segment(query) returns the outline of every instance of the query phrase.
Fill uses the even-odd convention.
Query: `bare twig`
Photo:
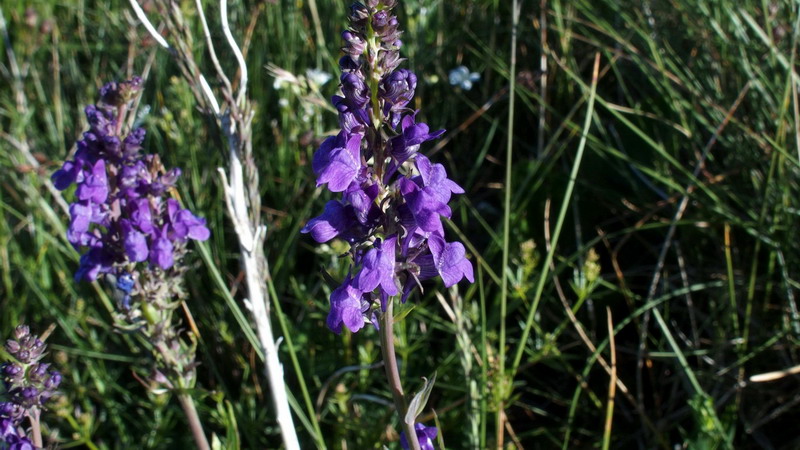
[[[138,4],[137,0],[130,0],[131,7],[139,20],[143,25],[151,36],[159,45],[168,50],[170,49],[170,47],[166,40],[158,33],[153,25],[149,20],[139,4]]]
[[[237,105],[241,103],[245,96],[248,79],[248,73],[246,63],[240,49],[235,40],[229,28],[227,13],[227,0],[220,0],[221,20],[221,24],[223,31],[239,65],[239,68],[241,72],[241,78],[239,84],[239,90],[236,102]]]
[[[749,381],[755,383],[768,382],[778,380],[787,376],[795,375],[800,373],[800,365],[799,365],[783,370],[779,371],[775,371],[754,375],[750,377]]]

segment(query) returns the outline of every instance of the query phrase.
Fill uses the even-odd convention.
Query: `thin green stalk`
[[[725,255],[726,267],[728,280],[728,292],[731,309],[730,313],[732,322],[734,327],[735,336],[740,336],[740,326],[739,322],[735,288],[735,277],[732,254],[732,246],[730,236],[731,231],[730,224],[726,223],[724,225],[724,235]],[[741,343],[736,347],[741,351]],[[741,353],[737,356],[741,357]]]
[[[484,286],[482,281],[483,273],[482,267],[478,264],[478,272],[477,277],[480,302],[480,321],[481,319],[480,334],[481,342],[480,353],[482,364],[480,365],[481,371],[481,392],[488,392],[488,358],[487,351],[488,343],[486,329],[487,325],[486,308],[486,302]],[[480,448],[486,448],[486,439],[487,425],[486,421],[488,404],[486,395],[480,396]]]
[[[195,242],[195,247],[199,252],[214,282],[218,287],[226,304],[230,309],[243,334],[244,334],[250,344],[254,349],[260,360],[264,361],[264,353],[252,328],[248,320],[244,315],[236,302],[231,295],[227,285],[214,261],[208,246],[207,242]]]
[[[381,350],[384,361],[384,366],[387,379],[393,398],[398,416],[409,446],[413,450],[420,450],[420,445],[414,427],[414,423],[408,423],[405,419],[407,409],[407,405],[399,373],[395,351],[393,328],[394,323],[393,312],[393,299],[390,299],[387,303],[386,309],[380,317],[380,326]]]
[[[183,410],[190,427],[196,446],[200,450],[209,450],[210,447],[203,429],[202,423],[198,414],[192,397],[188,395],[186,390],[188,387],[180,374],[176,380],[171,380],[176,387],[178,400]],[[165,366],[173,371],[180,373],[182,369],[181,364],[176,360],[172,351],[168,348],[164,342],[159,342],[155,344],[155,349],[161,357]],[[168,319],[163,322],[169,323]]]
[[[192,434],[196,445],[199,450],[209,450],[210,447],[203,430],[202,424],[194,404],[192,397],[184,393],[178,393],[178,399],[189,423]]]
[[[504,401],[508,398],[505,392],[506,324],[508,293],[508,272],[510,229],[512,178],[513,134],[514,130],[514,110],[516,94],[516,59],[518,24],[519,23],[520,7],[518,0],[513,0],[512,11],[512,31],[509,82],[510,84],[507,135],[505,186],[504,199],[503,230],[502,271],[500,317],[499,353],[499,376],[503,387],[497,410],[496,423],[497,447],[502,446],[503,436]]]
[[[302,370],[300,366],[290,333],[270,274],[269,268],[267,268],[267,285],[269,290],[270,296],[273,300],[272,304],[275,308],[281,329],[282,334],[287,347],[294,371],[299,384],[309,419],[313,427],[314,433],[313,438],[318,448],[323,449],[327,448],[322,437],[322,433],[305,381]]]
[[[608,450],[610,446],[613,416],[617,378],[616,357],[616,352],[612,316],[610,308],[606,307],[610,349],[610,357],[611,370],[607,405],[603,438],[602,447],[603,450]]]
[[[749,277],[744,318],[744,322],[742,330],[742,351],[746,350],[749,342],[750,326],[753,305],[755,298],[755,294],[759,263],[759,257],[761,250],[762,241],[757,239],[751,256],[751,268]],[[774,153],[771,160],[767,176],[764,183],[761,206],[757,223],[758,229],[762,228],[767,218],[768,208],[770,204],[768,200],[770,189],[775,175],[778,158],[778,154]]]
[[[518,370],[531,329],[533,325],[533,320],[542,296],[544,285],[549,276],[549,268],[552,262],[566,215],[581,163],[594,110],[595,97],[598,79],[600,54],[596,53],[586,117],[584,123],[581,137],[572,169],[552,237],[550,250],[547,254],[536,286],[533,303],[528,314],[523,332],[519,342],[510,373],[514,376]]]

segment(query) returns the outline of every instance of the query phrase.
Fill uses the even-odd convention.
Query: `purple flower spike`
[[[410,109],[419,80],[411,70],[397,68],[404,60],[399,53],[401,33],[396,16],[391,12],[397,0],[370,0],[351,6],[349,17],[351,28],[342,34],[345,55],[340,59],[340,94],[332,97],[332,103],[339,115],[340,132],[335,136],[327,138],[314,153],[312,164],[317,186],[326,185],[329,191],[341,194],[340,200],[329,200],[322,215],[309,221],[300,232],[309,234],[320,243],[339,237],[349,243],[355,275],[347,277],[332,295],[328,326],[338,334],[343,324],[353,331],[361,329],[366,320],[372,321],[378,311],[378,301],[382,310],[394,295],[403,302],[422,281],[440,276],[448,288],[462,279],[473,280],[472,264],[466,259],[463,244],[446,242],[442,217],[449,218],[452,213],[449,203],[453,194],[462,194],[465,190],[448,177],[444,166],[432,162],[420,152],[421,145],[442,135],[445,130],[431,131],[428,124],[416,121],[417,112]]]
[[[427,427],[420,423],[416,423],[414,427],[421,450],[435,450],[434,443],[438,433],[437,427]],[[403,431],[400,438],[401,447],[406,450],[409,450],[409,444]]]
[[[343,323],[351,332],[356,332],[362,328],[365,324],[364,315],[365,311],[362,300],[363,292],[352,285],[352,281],[349,276],[340,287],[333,291],[330,298],[331,306],[327,319],[327,324],[330,329],[337,334],[341,333]]]
[[[36,449],[22,431],[27,427],[22,421],[42,410],[45,403],[52,397],[61,381],[61,375],[56,371],[51,369],[51,364],[40,361],[45,354],[46,345],[35,335],[31,334],[28,327],[20,325],[16,329],[13,339],[9,339],[6,344],[7,349],[12,349],[10,360],[0,365],[0,379],[4,388],[4,402],[0,402],[0,449],[31,450]]]
[[[76,249],[84,251],[75,279],[93,281],[104,274],[139,280],[142,273],[151,274],[151,269],[169,270],[187,252],[185,244],[188,240],[202,241],[209,239],[210,233],[205,220],[180,207],[178,201],[167,196],[182,172],[177,168],[167,170],[156,156],[141,154],[146,132],[141,127],[126,132],[124,125],[133,112],[129,106],[142,87],[142,80],[137,77],[127,81],[107,83],[101,90],[101,98],[99,104],[86,107],[85,112],[90,128],[78,143],[74,159],[66,162],[51,176],[56,188],[63,190],[75,183],[77,200],[70,205],[70,223],[66,236]],[[124,303],[129,302],[131,286]],[[178,276],[173,273],[157,277]]]

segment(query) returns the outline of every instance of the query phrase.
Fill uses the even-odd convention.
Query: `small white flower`
[[[449,83],[454,86],[459,86],[461,89],[470,91],[474,83],[480,80],[480,74],[476,72],[471,72],[467,67],[462,65],[451,70],[448,75],[449,77]]]
[[[288,99],[284,98],[280,98],[278,102],[279,106],[285,108],[289,106],[289,102]]]
[[[332,79],[332,75],[324,71],[319,69],[312,68],[306,70],[306,76],[309,81],[317,86],[322,86]]]

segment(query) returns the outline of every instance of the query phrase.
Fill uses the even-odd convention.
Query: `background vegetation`
[[[421,76],[415,103],[430,126],[449,130],[442,141],[423,149],[468,191],[457,200],[447,234],[466,243],[476,270],[477,283],[448,291],[436,283],[400,310],[398,351],[406,385],[415,390],[435,369],[438,373],[425,421],[440,424],[447,448],[494,447],[498,407],[504,411],[504,445],[532,448],[638,447],[643,448],[796,448],[800,387],[796,375],[778,374],[765,383],[751,376],[798,366],[800,242],[797,238],[800,149],[796,61],[800,14],[796,2],[757,0],[523,0],[518,30],[516,73],[511,74],[512,2],[496,0],[405,0],[399,8],[408,66]],[[0,60],[0,327],[4,337],[22,320],[40,331],[55,323],[49,342],[52,358],[65,377],[61,396],[45,417],[48,438],[64,447],[117,448],[174,448],[192,445],[176,399],[152,393],[138,381],[148,374],[143,343],[114,329],[103,286],[73,283],[78,256],[65,239],[65,214],[46,182],[87,127],[82,112],[105,81],[146,73],[147,150],[159,153],[168,166],[184,167],[180,198],[211,223],[213,238],[191,254],[189,310],[201,334],[197,402],[206,427],[228,447],[273,448],[281,445],[258,354],[237,316],[244,312],[238,256],[215,168],[226,163],[218,131],[199,113],[173,59],[151,41],[123,0],[2,0],[4,46]],[[330,196],[315,187],[309,160],[318,142],[336,127],[336,115],[324,104],[336,91],[339,34],[345,25],[346,2],[248,1],[231,4],[232,29],[245,47],[255,105],[254,144],[261,184],[278,333],[291,338],[280,346],[302,441],[310,449],[320,438],[331,448],[398,447],[375,330],[337,336],[324,327],[329,289],[320,275],[320,266],[339,276],[346,269],[336,245],[320,246],[297,232]],[[275,83],[274,65],[302,77],[312,68],[335,75],[324,85]],[[470,91],[449,84],[447,72],[462,63],[482,76]],[[501,276],[509,276],[506,333],[501,332]],[[587,107],[595,53],[601,58],[594,108]],[[612,347],[617,361],[613,419],[608,423]],[[504,214],[510,218],[508,265],[502,261]],[[509,82],[516,79],[513,131],[509,134]],[[557,246],[552,247],[558,213],[565,204],[566,217]],[[505,186],[506,147],[512,147],[512,186]],[[554,257],[539,297],[536,286],[553,247]],[[580,162],[573,195],[564,199],[571,169]],[[206,12],[217,26],[218,5],[210,1]],[[210,68],[199,37],[195,57]],[[587,139],[582,161],[575,158],[582,134]],[[506,348],[506,374],[499,371],[500,348]],[[508,374],[518,350],[522,361],[516,374]],[[225,68],[236,70],[232,55],[222,55]],[[511,189],[510,208],[503,206],[504,189]],[[191,18],[193,1],[178,2]],[[289,359],[290,345],[300,358],[296,367]],[[309,388],[310,406],[302,397],[301,383]],[[199,23],[188,23],[195,36],[201,36]],[[610,346],[608,319],[616,336]]]

